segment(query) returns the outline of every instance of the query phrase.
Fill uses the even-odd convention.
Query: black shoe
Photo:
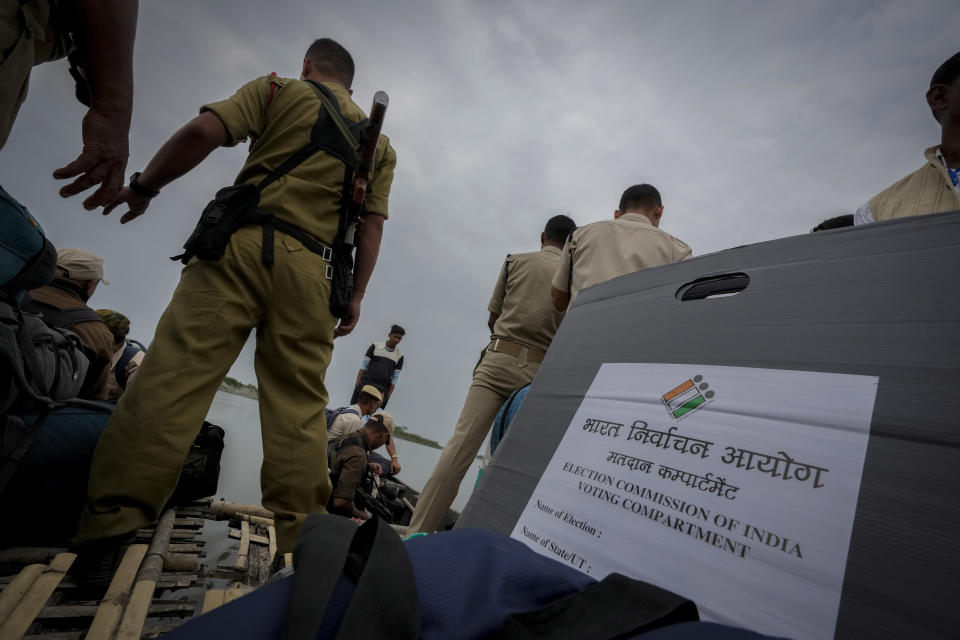
[[[74,545],[70,551],[78,555],[73,563],[69,572],[80,589],[86,594],[103,594],[107,589],[127,550],[135,538],[135,531],[125,534],[104,538]]]

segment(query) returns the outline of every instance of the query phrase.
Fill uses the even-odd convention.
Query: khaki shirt
[[[563,313],[557,312],[553,306],[549,283],[555,272],[560,259],[560,251],[557,247],[545,246],[539,251],[508,256],[502,267],[487,310],[500,316],[495,321],[492,338],[504,338],[522,343],[532,348],[543,351],[547,350],[563,317]]]
[[[366,470],[370,443],[365,428],[358,433],[364,446],[348,445],[339,450],[336,454],[334,465],[335,472],[339,474],[337,484],[333,491],[333,496],[353,502],[356,490]],[[339,439],[342,440],[354,434]]]
[[[314,88],[304,81],[264,75],[243,86],[229,99],[203,106],[200,112],[211,111],[221,119],[230,136],[224,146],[232,146],[249,137],[256,141],[235,183],[257,183],[307,143],[322,106]],[[325,243],[330,244],[337,233],[339,205],[342,195],[344,174],[342,162],[321,150],[263,191],[260,197],[260,207],[303,229]],[[366,208],[368,212],[388,217],[388,198],[394,174],[396,155],[386,136],[381,136],[375,156],[373,173],[367,189]],[[358,122],[367,116],[351,99],[347,89],[333,83],[324,83],[337,98],[343,118]],[[268,108],[271,85],[276,86]]]
[[[362,411],[358,405],[354,404],[350,408],[356,411],[356,415],[350,412],[345,412],[336,417],[330,426],[328,426],[328,441],[332,441],[353,433],[363,428]]]
[[[91,361],[84,384],[78,397],[90,399],[103,400],[108,399],[108,382],[111,372],[110,365],[114,350],[114,337],[103,321],[91,321],[78,323],[69,329],[79,337]],[[29,292],[29,296],[37,301],[49,304],[59,309],[64,309],[87,306],[81,298],[62,289],[48,285]]]
[[[553,277],[552,286],[561,291],[570,291],[571,304],[581,290],[616,277],[644,269],[688,259],[693,255],[690,247],[678,239],[654,226],[644,215],[637,213],[625,213],[618,219],[596,222],[577,229],[562,251],[559,264]],[[570,275],[571,259],[573,264],[572,281]]]

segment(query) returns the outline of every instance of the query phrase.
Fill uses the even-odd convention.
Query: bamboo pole
[[[276,531],[274,525],[268,525],[268,538],[269,542],[268,553],[270,559],[271,567],[273,564],[277,551]]]
[[[11,582],[0,593],[0,626],[2,626],[16,606],[41,574],[46,567],[44,564],[32,564],[23,568]]]
[[[163,569],[164,559],[168,551],[176,513],[172,507],[163,513],[157,526],[155,535],[149,546],[146,556],[137,574],[135,583],[115,637],[122,640],[139,640],[152,598]]]
[[[250,537],[250,524],[245,521],[241,521],[241,531],[240,546],[238,551],[236,567],[239,569],[246,569],[248,560]]]
[[[202,614],[205,614],[223,604],[226,590],[222,589],[210,589],[206,591],[202,608]]]
[[[123,611],[129,600],[129,593],[140,566],[148,550],[148,546],[144,544],[136,544],[130,546],[125,553],[121,563],[110,584],[88,632],[87,639],[92,640],[106,640],[111,638],[121,618]]]
[[[264,545],[269,545],[269,538],[265,536],[253,534],[251,533],[249,537],[250,543]],[[228,538],[235,539],[242,539],[242,531],[237,529],[230,529],[228,532]]]
[[[215,515],[217,520],[229,519],[244,514],[273,520],[274,513],[258,505],[249,505],[239,504],[222,501],[213,502],[206,510]]]
[[[253,525],[270,526],[274,526],[274,520],[271,518],[267,518],[241,513],[234,517],[241,521],[245,520],[249,522]]]
[[[75,559],[77,554],[67,553],[60,553],[42,571],[22,598],[7,620],[0,627],[0,640],[18,640],[25,634],[56,588]]]
[[[194,572],[197,570],[199,557],[195,554],[175,553],[169,551],[164,559],[163,571],[174,572]]]
[[[401,500],[407,509],[412,513],[414,510],[414,506],[404,495],[401,499]]]

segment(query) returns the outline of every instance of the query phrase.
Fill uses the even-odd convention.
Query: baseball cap
[[[366,385],[361,388],[361,392],[369,395],[375,398],[382,403],[383,398],[381,392],[375,387],[371,385]]]
[[[105,285],[109,285],[109,281],[104,277],[103,262],[102,258],[90,252],[80,249],[67,248],[58,250],[57,266],[66,272],[65,277],[75,280],[99,280]]]
[[[386,428],[389,434],[393,435],[395,427],[395,422],[390,413],[380,411],[370,417],[369,421],[376,421],[382,423]]]

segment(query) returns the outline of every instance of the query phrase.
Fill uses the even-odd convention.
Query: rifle
[[[381,132],[386,110],[389,103],[389,96],[383,91],[377,91],[374,96],[368,122],[359,152],[360,159],[355,173],[352,197],[349,207],[348,225],[344,235],[344,242],[351,247],[355,246],[355,235],[361,220],[361,213],[374,162],[374,158]]]

